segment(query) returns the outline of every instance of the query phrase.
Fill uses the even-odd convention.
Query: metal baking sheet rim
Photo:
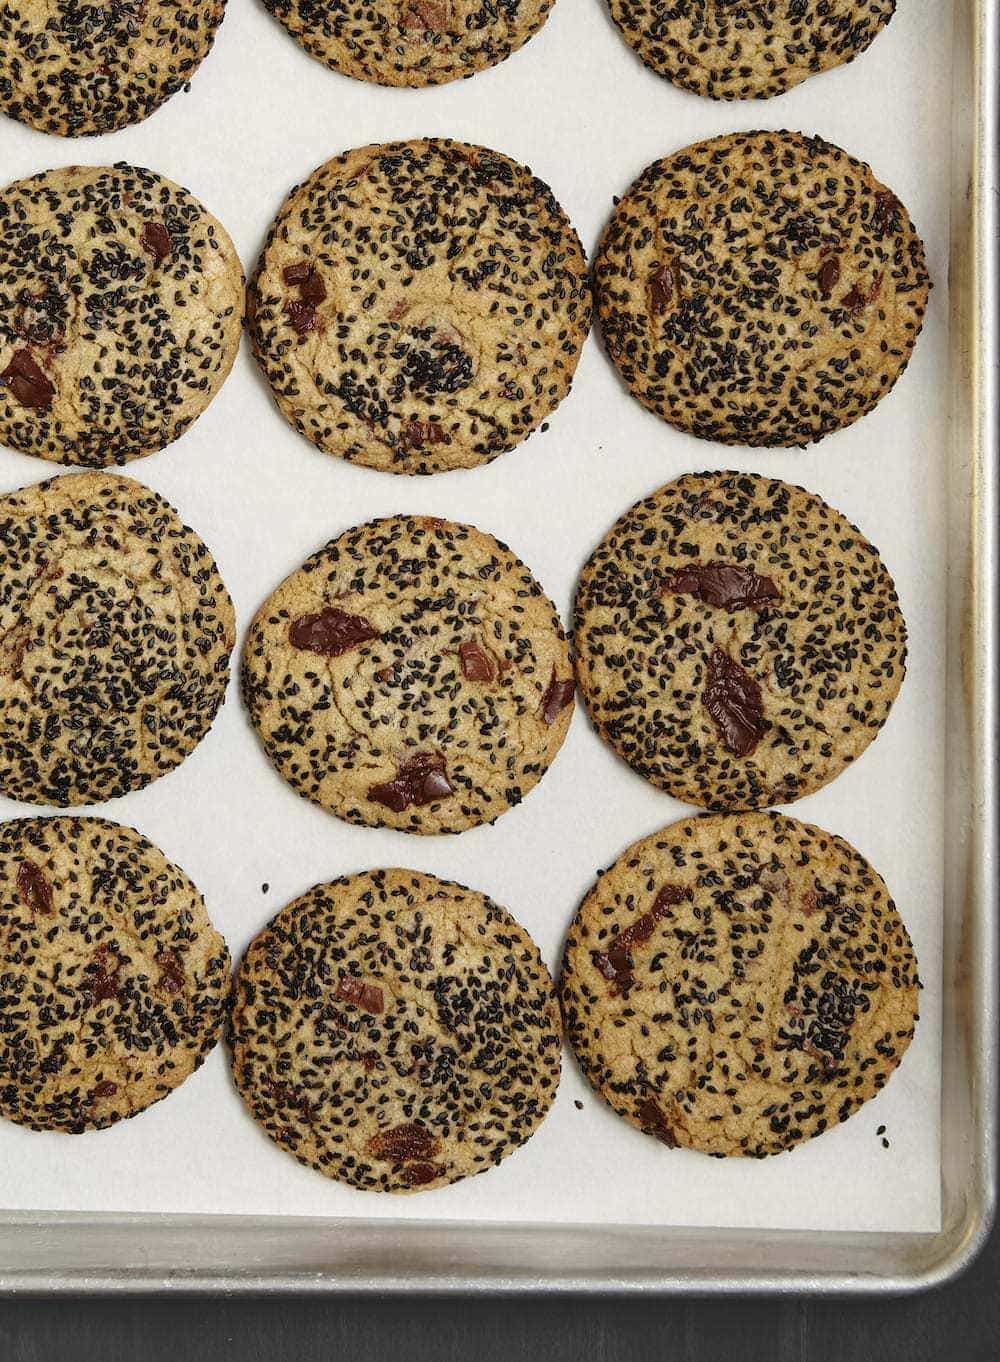
[[[0,1292],[23,1294],[359,1294],[372,1293],[467,1294],[708,1295],[757,1293],[902,1294],[939,1286],[963,1272],[983,1246],[992,1228],[996,1194],[998,890],[997,838],[998,542],[998,267],[1000,164],[998,145],[1000,19],[991,0],[956,0],[953,191],[951,244],[953,437],[950,454],[948,757],[951,790],[945,906],[945,993],[942,1078],[942,1229],[938,1234],[904,1235],[717,1230],[599,1225],[564,1227],[156,1216],[0,1215]]]

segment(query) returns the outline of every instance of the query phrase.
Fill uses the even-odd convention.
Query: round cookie
[[[186,874],[137,831],[98,818],[26,818],[0,824],[0,1042],[0,1116],[33,1129],[75,1134],[100,1129],[137,1114],[178,1087],[205,1059],[222,1032],[230,987],[228,950],[207,916],[202,896]]]
[[[234,608],[208,548],[161,496],[118,474],[85,473],[64,476],[0,497],[0,794],[19,800],[63,806],[101,802],[140,788],[178,765],[207,733],[225,696],[235,632]]]
[[[865,51],[894,15],[896,0],[760,0],[753,4],[733,4],[723,0],[609,0],[612,17],[627,41],[647,67],[677,85],[709,98],[728,100],[771,97],[788,90],[810,76],[849,62]]]
[[[52,461],[95,467],[123,463],[161,449],[182,434],[209,404],[230,371],[240,342],[244,294],[242,268],[226,230],[189,192],[152,172],[121,164],[111,167],[65,167],[13,183],[0,192],[0,444]]]
[[[443,1186],[498,1164],[534,1134],[555,1098],[561,1067],[561,1029],[554,987],[534,941],[507,911],[479,893],[416,871],[389,868],[358,874],[317,886],[282,910],[251,944],[237,976],[230,1037],[235,1083],[251,1113],[278,1145],[309,1167],[362,1190],[407,1192]]]
[[[714,809],[754,808],[789,802],[820,788],[863,752],[881,729],[904,679],[907,632],[892,579],[875,549],[844,516],[802,488],[756,475],[722,472],[685,475],[636,504],[617,521],[582,569],[576,597],[574,639],[579,685],[597,731],[629,765],[653,784],[682,800]]]
[[[387,86],[420,87],[438,85],[469,76],[501,62],[519,49],[543,26],[555,0],[350,0],[348,4],[314,3],[310,0],[263,0],[267,8],[310,55],[332,69],[355,78]]]
[[[258,612],[247,637],[243,658],[243,692],[250,715],[272,764],[300,794],[349,822],[428,834],[460,831],[493,820],[523,798],[542,777],[566,737],[573,709],[574,682],[567,643],[554,606],[526,567],[505,545],[475,528],[433,518],[396,516],[354,527],[317,552],[279,586]]]
[[[116,0],[107,4],[89,4],[82,0],[8,0],[0,10],[0,111],[40,131],[69,137],[112,132],[145,119],[190,80],[209,51],[225,11],[225,0]]]
[[[874,407],[903,373],[921,328],[930,287],[923,246],[903,206],[866,165],[819,138],[795,132],[753,132],[712,138],[654,163],[643,172],[619,203],[605,232],[595,266],[595,291],[607,350],[633,396],[665,421],[699,438],[747,446],[803,446],[851,424]]]
[[[560,990],[567,1036],[589,1081],[621,1117],[671,1147],[689,1147],[716,1156],[762,1157],[789,1149],[848,1118],[881,1089],[900,1062],[914,1033],[920,985],[911,941],[882,879],[855,849],[833,834],[775,813],[691,817],[634,844],[599,879],[585,899],[568,933]]]
[[[526,168],[496,152],[437,138],[356,149],[322,166],[289,195],[272,228],[248,294],[248,326],[254,349],[281,413],[318,448],[357,463],[398,473],[429,473],[487,463],[528,436],[567,394],[590,323],[591,307],[586,261],[578,237],[548,188]]]

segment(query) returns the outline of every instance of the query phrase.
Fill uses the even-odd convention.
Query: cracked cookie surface
[[[0,444],[51,461],[94,467],[121,464],[156,451],[177,439],[208,406],[230,371],[240,343],[244,297],[242,267],[226,230],[188,191],[149,170],[119,164],[112,167],[65,167],[15,182],[0,191]]]
[[[225,11],[224,0],[112,0],[108,3],[89,3],[85,0],[7,0],[0,10],[0,111],[45,133],[67,136],[93,135],[112,132],[143,120],[188,83],[210,49]]]
[[[633,397],[664,421],[700,438],[738,446],[802,447],[854,422],[878,405],[904,371],[922,326],[930,286],[922,243],[899,198],[876,179],[870,167],[818,137],[782,131],[732,134],[695,144],[649,165],[620,200],[606,229],[595,261],[595,292],[606,348]]]
[[[434,518],[395,516],[354,527],[318,551],[282,583],[260,609],[249,632],[243,654],[243,690],[249,713],[272,763],[297,792],[349,822],[419,833],[457,832],[494,819],[520,800],[541,778],[565,738],[572,714],[574,685],[568,647],[556,610],[528,569],[506,546],[478,529]]]
[[[586,262],[578,237],[551,193],[527,168],[494,151],[441,139],[366,146],[328,162],[290,193],[272,228],[248,291],[248,328],[257,357],[282,415],[316,447],[354,462],[397,473],[425,474],[482,464],[522,442],[567,394],[590,324],[591,304]]]
[[[893,582],[876,550],[843,515],[801,488],[759,475],[722,472],[684,475],[635,505],[613,525],[581,571],[575,605],[574,644],[580,690],[597,731],[638,774],[679,799],[716,809],[751,808],[790,802],[825,785],[866,749],[884,725],[905,676],[906,629]]]
[[[0,497],[0,791],[9,798],[61,806],[100,802],[140,788],[178,765],[208,731],[224,698],[235,635],[234,608],[208,548],[161,496],[124,477],[104,472],[67,475]]]
[[[187,875],[136,830],[96,818],[55,817],[12,820],[0,826],[0,1116],[31,1128],[76,1133],[100,1129],[138,1113],[176,1089],[202,1062],[221,1036],[230,984],[228,950],[209,920],[202,897]]]
[[[501,62],[519,49],[544,25],[554,0],[349,0],[345,3],[315,2],[311,0],[263,0],[267,8],[310,55],[332,69],[358,79],[389,86],[421,87],[441,84],[463,78]]]
[[[251,1113],[275,1142],[307,1166],[360,1189],[406,1193],[439,1187],[493,1167],[530,1138],[544,1118],[556,1095],[561,1069],[561,1034],[558,1006],[551,978],[530,935],[500,906],[476,891],[408,869],[372,870],[317,886],[284,908],[250,946],[236,977],[230,1039],[235,1083]]]
[[[560,990],[566,1033],[588,1080],[621,1117],[670,1147],[687,1147],[717,1156],[763,1157],[791,1148],[851,1116],[884,1086],[902,1059],[915,1031],[920,984],[911,941],[883,881],[861,854],[837,836],[776,813],[689,817],[631,846],[599,879],[584,901],[567,936]]]
[[[648,67],[677,85],[709,98],[731,100],[774,97],[809,77],[850,61],[867,49],[895,13],[895,0],[765,0],[735,4],[722,0],[609,0],[612,17],[630,46]]]

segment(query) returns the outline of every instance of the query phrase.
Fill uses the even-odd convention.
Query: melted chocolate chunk
[[[115,1095],[118,1090],[118,1086],[114,1081],[106,1080],[97,1084],[90,1092],[88,1096],[88,1104],[93,1104],[94,1101]]]
[[[327,294],[325,285],[319,274],[313,271],[300,286],[300,295],[304,303],[316,307],[326,299]]]
[[[101,947],[95,953],[93,961],[86,968],[86,978],[83,985],[84,991],[88,993],[92,1002],[99,1002],[118,997],[121,985],[120,977],[121,963],[106,947]],[[113,960],[113,967],[109,967],[109,960]]]
[[[721,648],[715,646],[708,661],[706,684],[702,698],[704,704],[715,724],[726,750],[741,757],[751,755],[768,727],[763,720],[763,705],[761,691],[755,680]]]
[[[436,753],[417,753],[400,767],[394,780],[371,786],[368,792],[368,798],[385,806],[398,813],[403,812],[407,807],[424,805],[446,797],[454,793],[448,779],[444,757]]]
[[[871,219],[871,227],[880,240],[891,230],[895,231],[899,229],[897,221],[899,206],[898,199],[890,192],[886,191],[877,195],[875,205]]]
[[[0,382],[4,382],[10,389],[14,397],[22,406],[36,408],[48,406],[55,395],[55,387],[27,349],[23,349],[15,352],[7,367],[0,376]]]
[[[758,575],[753,569],[734,564],[711,563],[684,567],[676,572],[662,584],[662,593],[693,595],[709,606],[734,610],[744,608],[758,608],[779,597],[779,592],[771,578]]]
[[[304,282],[314,272],[314,267],[311,261],[304,260],[285,268],[283,272],[283,278],[285,282],[292,285]]]
[[[643,1131],[653,1136],[670,1148],[678,1148],[678,1142],[661,1108],[654,1099],[648,1098],[641,1103],[637,1113],[642,1124]]]
[[[172,242],[169,234],[164,224],[157,221],[147,221],[144,225],[140,239],[140,243],[144,249],[151,253],[158,263],[172,254]]]
[[[670,264],[665,264],[658,267],[651,276],[649,282],[649,304],[651,313],[655,316],[664,315],[672,303],[677,287],[675,267]]]
[[[419,448],[429,444],[435,444],[445,442],[446,434],[442,426],[436,422],[422,422],[413,420],[404,426],[401,432],[401,441],[405,448],[410,449]]]
[[[443,32],[447,27],[449,19],[449,7],[445,0],[405,0],[401,19],[403,27],[409,30],[436,32]]]
[[[285,1108],[290,1108],[298,1110],[307,1117],[311,1116],[312,1108],[310,1100],[295,1085],[265,1077],[264,1081],[275,1104]]]
[[[412,1186],[424,1185],[443,1175],[445,1171],[443,1166],[431,1163],[412,1163],[405,1166],[403,1170],[403,1178]]]
[[[50,883],[37,865],[28,859],[20,863],[16,878],[18,893],[25,906],[35,915],[53,915],[53,892]]]
[[[463,674],[467,680],[488,683],[494,681],[494,668],[489,656],[476,640],[461,643],[459,653]]]
[[[177,994],[183,989],[185,981],[185,974],[179,957],[171,949],[163,949],[156,957],[156,962],[161,972],[158,982],[158,987],[167,994]]]
[[[340,656],[379,636],[378,631],[363,617],[351,614],[336,607],[326,606],[321,611],[301,616],[292,623],[289,630],[290,643],[296,648],[331,657]]]
[[[308,303],[296,300],[292,300],[286,303],[286,313],[290,323],[297,334],[303,335],[315,329],[316,323],[316,313],[314,307]]]
[[[392,1162],[402,1162],[412,1160],[429,1160],[439,1152],[440,1144],[426,1128],[415,1122],[409,1122],[379,1132],[366,1144],[367,1151],[376,1158]]]
[[[557,678],[555,668],[553,668],[548,686],[543,695],[538,715],[545,724],[550,725],[556,721],[560,713],[573,699],[575,688],[575,682],[573,678],[561,680]]]
[[[830,298],[833,290],[840,278],[840,263],[836,257],[830,256],[824,262],[817,273],[817,280],[822,298],[826,300]]]
[[[384,998],[382,989],[355,976],[345,974],[340,977],[335,994],[336,998],[355,1005],[360,1009],[371,1014],[380,1014],[384,1012]]]
[[[659,891],[651,909],[618,933],[606,952],[591,951],[593,962],[604,978],[612,984],[612,993],[627,996],[628,990],[634,985],[632,946],[645,942],[652,936],[656,923],[669,915],[670,908],[684,900],[687,891],[677,885],[665,885]]]
[[[34,345],[61,347],[65,336],[63,313],[64,307],[62,300],[50,283],[41,292],[32,293],[27,289],[22,289],[18,296],[18,303],[15,315],[14,330],[23,338]]]

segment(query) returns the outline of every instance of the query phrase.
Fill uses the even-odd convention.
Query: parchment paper
[[[367,142],[441,134],[495,147],[529,164],[557,193],[591,254],[616,196],[649,161],[705,136],[760,127],[816,131],[869,162],[906,203],[926,241],[934,289],[925,330],[906,376],[870,417],[802,453],[730,450],[681,435],[646,413],[624,392],[595,335],[587,343],[573,391],[543,433],[484,468],[413,480],[376,473],[318,453],[276,414],[245,344],[232,375],[210,409],[176,445],[123,471],[163,493],[214,550],[244,627],[267,593],[314,549],[355,522],[403,510],[471,522],[507,540],[532,568],[568,620],[577,570],[613,520],[639,497],[686,470],[735,467],[799,481],[843,511],[879,546],[897,582],[911,634],[910,673],[883,734],[857,764],[790,812],[849,838],[885,876],[914,938],[925,988],[917,1037],[889,1087],[844,1126],[769,1161],[712,1160],[689,1151],[669,1151],[622,1123],[590,1090],[567,1054],[558,1101],[538,1135],[497,1170],[439,1191],[401,1199],[354,1191],[299,1166],[259,1132],[231,1086],[224,1048],[167,1101],[109,1131],[75,1137],[34,1133],[0,1121],[0,1208],[169,1212],[930,1231],[938,1230],[945,558],[944,504],[948,430],[947,260],[949,227],[951,6],[938,0],[901,0],[894,20],[862,59],[767,103],[717,104],[680,91],[644,69],[617,34],[601,0],[559,0],[545,29],[508,62],[467,82],[421,92],[380,89],[333,74],[305,55],[256,0],[232,0],[216,45],[191,86],[142,126],[80,143],[40,135],[0,117],[0,181],[5,182],[55,165],[125,161],[151,167],[190,188],[229,228],[248,270],[287,189],[332,155]],[[95,810],[139,828],[194,877],[235,957],[278,908],[316,882],[356,869],[396,864],[434,872],[487,891],[526,924],[554,969],[568,922],[595,875],[628,845],[687,812],[642,781],[599,742],[580,706],[562,753],[536,791],[495,825],[444,839],[349,827],[298,798],[269,767],[232,686],[214,730],[182,766],[144,791]],[[0,492],[62,471],[40,461],[0,450]],[[0,799],[0,817],[36,812]]]

